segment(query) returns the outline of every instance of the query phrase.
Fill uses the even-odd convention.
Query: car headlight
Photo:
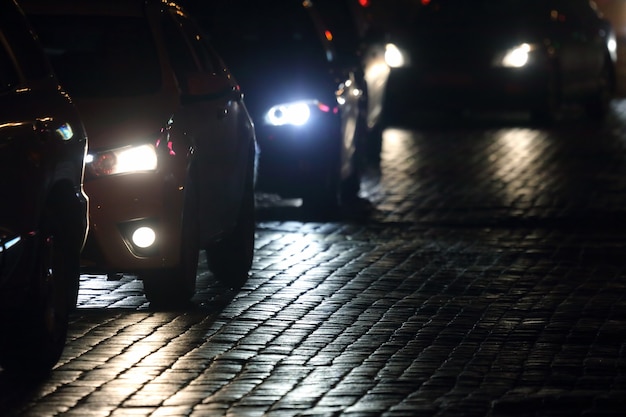
[[[301,126],[307,123],[315,110],[326,112],[331,111],[330,107],[314,100],[302,101],[279,104],[272,107],[265,113],[265,123],[274,126],[281,126],[286,125]]]
[[[145,144],[136,146],[129,146],[100,152],[88,155],[86,160],[87,166],[92,173],[97,176],[113,175],[118,174],[147,171],[153,171],[157,169],[158,161],[156,148],[150,144]]]
[[[496,57],[494,65],[507,68],[521,68],[527,65],[530,61],[532,51],[536,49],[533,45],[527,43],[523,43],[509,49],[500,55]]]
[[[617,57],[617,44],[616,37],[614,33],[609,33],[609,34],[606,39],[607,49],[609,52],[612,61],[616,63]]]
[[[384,58],[385,62],[389,67],[394,68],[398,68],[403,67],[409,65],[409,58],[407,53],[402,50],[396,45],[392,43],[385,44]]]

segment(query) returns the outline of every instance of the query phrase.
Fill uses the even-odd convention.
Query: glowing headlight
[[[385,46],[384,58],[387,65],[392,68],[397,68],[402,67],[408,64],[408,57],[394,44],[390,43]]]
[[[293,103],[289,103],[273,106],[266,114],[265,121],[272,126],[292,125],[300,126],[306,124],[311,115],[310,103],[306,102],[295,102]]]
[[[102,152],[88,156],[86,161],[92,172],[98,176],[156,170],[158,161],[155,146],[148,144],[125,147]]]
[[[504,67],[511,68],[520,68],[525,66],[528,62],[530,53],[533,49],[530,44],[524,43],[508,50],[504,54],[499,60],[499,65]]]
[[[156,240],[156,233],[151,227],[143,226],[135,230],[132,235],[132,240],[134,244],[140,248],[147,248],[154,244]]]
[[[615,62],[617,59],[617,45],[616,38],[614,34],[610,34],[607,39],[606,44],[607,42],[607,48],[609,52],[612,61]]]

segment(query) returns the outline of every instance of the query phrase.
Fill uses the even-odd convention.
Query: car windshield
[[[62,84],[74,97],[104,97],[129,96],[147,94],[157,91],[161,83],[161,73],[156,49],[148,26],[144,19],[133,17],[107,16],[85,16],[31,15],[29,17],[35,28]]]
[[[298,1],[291,3],[270,0],[266,2],[250,1],[242,1],[216,2],[208,16],[208,29],[226,60],[236,67],[244,66],[252,62],[270,62],[275,66],[279,65],[313,67],[325,65],[332,56],[328,56],[322,41],[320,28],[316,28],[306,8]]]
[[[542,10],[547,10],[548,6],[544,0],[475,0],[471,1],[465,0],[432,0],[423,4],[421,12],[427,12],[439,13],[447,15],[453,15],[464,16],[465,19],[471,19],[477,17],[502,16],[533,15]]]
[[[550,5],[544,0],[476,0],[472,1],[464,0],[432,0],[423,3],[417,7],[413,24],[414,30],[428,30],[432,28],[449,28],[460,30],[466,28],[475,28],[484,25],[498,25],[502,26],[513,25],[523,25],[530,26],[547,20],[550,15]]]

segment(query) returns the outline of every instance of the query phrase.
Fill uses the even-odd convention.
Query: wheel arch
[[[82,250],[86,239],[86,232],[88,228],[88,218],[85,214],[85,208],[84,204],[81,200],[81,193],[68,178],[57,182],[51,187],[46,197],[44,207],[44,217],[51,214],[55,216],[63,226],[72,242],[79,242],[80,246],[78,250]]]

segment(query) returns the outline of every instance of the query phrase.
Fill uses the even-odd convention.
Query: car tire
[[[181,224],[181,239],[180,260],[178,265],[174,267],[151,271],[145,271],[140,274],[144,287],[144,292],[151,306],[159,308],[173,308],[185,306],[191,299],[195,293],[199,254],[199,240],[197,222],[197,193],[194,182],[190,178],[185,188],[185,198]]]
[[[383,127],[379,124],[377,124],[368,130],[366,138],[366,148],[367,164],[376,167],[380,166],[382,154],[383,134]]]
[[[71,303],[77,296],[73,283],[79,281],[79,271],[80,253],[70,241],[70,236],[64,232],[64,226],[58,221],[59,217],[50,211],[45,217],[37,246],[36,260],[31,273],[32,285],[28,298],[28,308],[15,314],[15,319],[3,331],[2,341],[0,345],[0,365],[7,371],[27,372],[32,375],[46,373],[57,363],[64,349],[66,341]]]
[[[254,185],[255,181],[254,164],[252,160],[249,165],[243,197],[236,225],[230,234],[219,241],[209,245],[205,250],[209,269],[217,281],[230,288],[239,288],[247,281],[249,272],[252,266],[253,259],[256,227]]]

